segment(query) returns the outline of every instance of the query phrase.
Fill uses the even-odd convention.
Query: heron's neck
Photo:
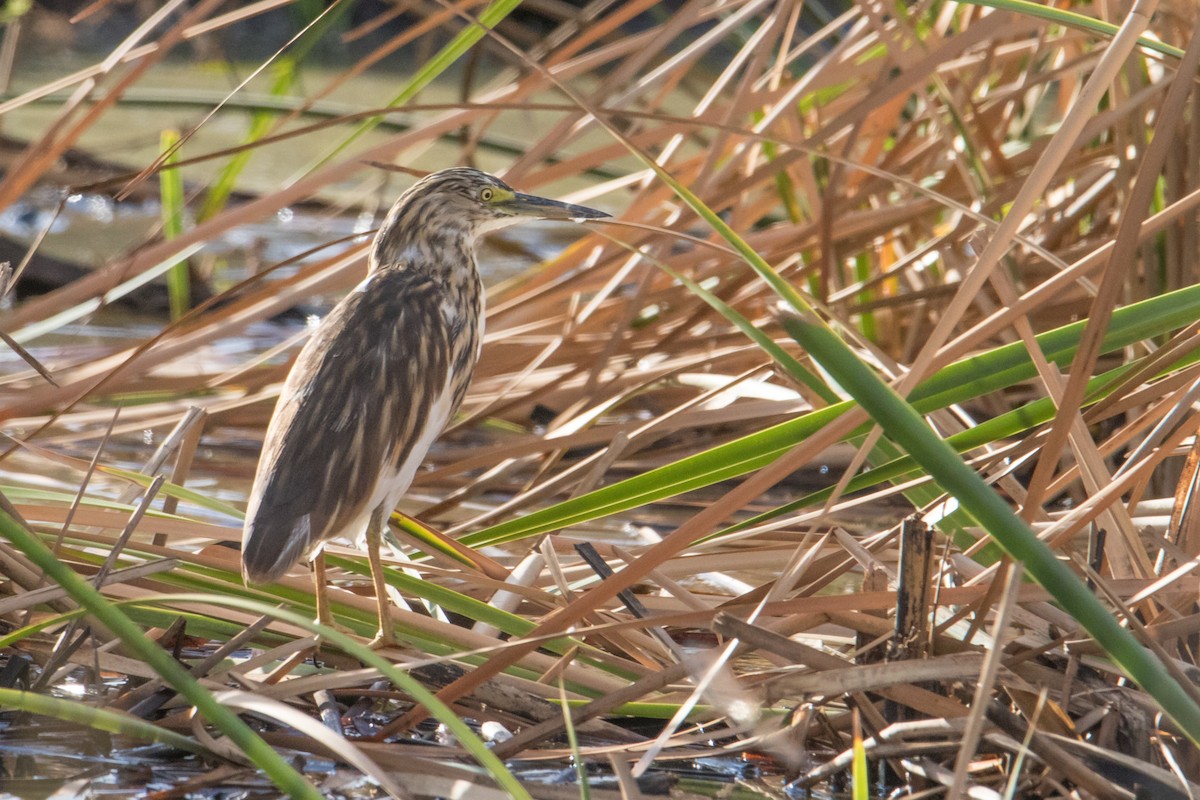
[[[464,225],[444,220],[434,221],[419,204],[394,208],[377,234],[370,258],[370,270],[387,269],[404,269],[419,272],[446,284],[472,283],[478,281],[475,251],[476,232]]]

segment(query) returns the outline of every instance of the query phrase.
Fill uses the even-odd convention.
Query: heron
[[[499,178],[472,168],[450,168],[427,175],[398,198],[377,233],[370,251],[367,277],[330,311],[303,347],[285,381],[267,429],[246,512],[242,546],[242,573],[247,584],[270,584],[284,575],[302,556],[313,560],[320,622],[330,624],[320,552],[327,539],[344,535],[365,539],[380,625],[373,647],[395,645],[380,549],[390,515],[408,488],[431,445],[462,403],[479,357],[484,327],[484,291],[476,260],[476,243],[483,234],[531,219],[587,221],[610,216],[594,209],[517,192]]]

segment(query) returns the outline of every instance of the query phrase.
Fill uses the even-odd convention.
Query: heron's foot
[[[381,627],[375,636],[368,645],[369,649],[376,650],[398,646],[398,642],[391,627]]]

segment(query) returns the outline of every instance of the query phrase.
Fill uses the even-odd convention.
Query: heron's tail
[[[262,584],[274,582],[284,575],[301,556],[310,542],[308,514],[289,524],[272,524],[272,520],[248,516],[243,534],[242,551],[242,570],[244,581],[248,584]]]

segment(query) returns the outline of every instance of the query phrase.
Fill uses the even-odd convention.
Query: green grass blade
[[[9,499],[23,503],[55,504],[68,506],[74,502],[77,492],[32,488],[20,485],[0,484],[0,489]],[[97,497],[87,497],[81,501],[81,507],[100,508],[129,514],[133,512],[134,506],[128,503],[122,503]],[[151,518],[184,519],[195,521],[179,514],[167,514],[155,509],[150,509],[145,512]],[[189,489],[179,493],[163,491],[168,484],[163,482],[160,489],[162,494],[186,500],[194,494]],[[218,510],[225,505],[217,501],[212,501],[211,510]],[[139,479],[137,483],[146,487],[153,482],[150,478],[143,482]],[[241,519],[241,512],[236,512],[236,518]],[[142,473],[131,473],[140,476]]]
[[[853,725],[852,762],[852,795],[854,800],[870,800],[870,784],[868,774],[868,764],[859,717],[859,711],[855,708]]]
[[[875,343],[879,343],[879,325],[873,312],[868,308],[860,313],[860,329],[863,335],[867,340]],[[872,272],[872,266],[866,252],[859,254],[855,259],[854,267],[855,281],[864,283],[870,279]],[[874,291],[868,288],[859,292],[856,298],[859,303],[868,304],[873,300]]]
[[[182,177],[179,170],[169,167],[179,161],[177,146],[180,137],[177,131],[167,130],[161,133],[160,150],[167,155],[164,162],[164,169],[159,172],[160,198],[164,239],[171,240],[183,234],[183,219],[185,203]],[[186,314],[190,305],[190,279],[187,261],[182,260],[170,267],[167,273],[168,296],[171,319],[176,320]]]
[[[1112,38],[1118,31],[1117,25],[1078,13],[1029,0],[960,0],[965,5],[984,6],[1032,17],[1101,35],[1106,38]],[[1181,49],[1144,36],[1138,39],[1139,46],[1178,59],[1184,55]]]
[[[232,505],[179,485],[164,481],[159,490],[161,494],[196,505],[209,511],[227,516],[240,522],[244,517],[244,511]],[[154,478],[138,471],[101,465],[96,468],[102,472],[127,480],[147,488],[153,482]]]
[[[412,518],[394,511],[390,518],[390,523],[403,531],[413,544],[417,551],[429,554],[437,553],[472,569],[477,568],[478,564],[468,556],[451,546],[435,535],[425,526]]]
[[[578,739],[567,700],[565,685],[560,677],[558,681],[559,697],[564,724],[564,728],[579,784],[581,800],[590,800],[591,796],[586,760],[581,753]]]

